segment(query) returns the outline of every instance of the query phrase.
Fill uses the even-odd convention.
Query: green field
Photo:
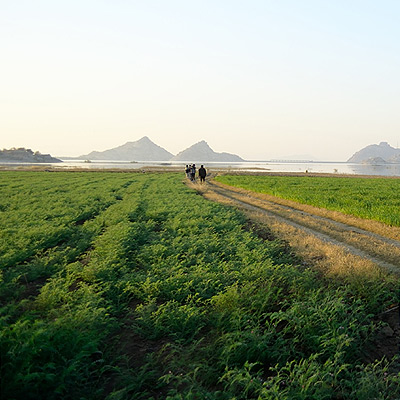
[[[8,399],[283,399],[397,399],[400,395],[400,377],[396,363],[380,358],[372,362],[370,350],[380,325],[378,315],[397,301],[398,281],[388,275],[342,280],[328,279],[306,267],[278,241],[265,241],[249,230],[243,215],[233,209],[206,200],[183,184],[181,174],[82,172],[2,172],[0,176],[0,306],[1,398]]]
[[[215,178],[219,182],[260,193],[264,193],[291,200],[356,216],[363,218],[376,220],[394,226],[400,226],[400,179],[375,178],[319,177],[312,176],[307,177],[274,176],[225,175]]]

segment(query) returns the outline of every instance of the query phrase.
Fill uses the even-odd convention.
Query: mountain
[[[363,164],[374,165],[380,165],[387,164],[387,161],[380,157],[372,157],[362,161]]]
[[[243,162],[244,160],[240,157],[234,154],[226,153],[220,153],[214,152],[204,140],[203,140],[182,151],[170,160],[175,161],[200,162]]]
[[[347,162],[356,163],[368,163],[375,159],[382,159],[382,161],[391,162],[398,162],[400,158],[400,149],[393,148],[386,142],[382,142],[378,145],[374,144],[366,147],[355,153],[353,156],[349,158]]]
[[[94,151],[86,155],[79,156],[78,159],[99,160],[107,160],[130,161],[166,161],[170,160],[173,154],[152,142],[147,136],[145,136],[136,142],[128,142],[125,144],[118,147],[100,152],[98,151]]]
[[[13,148],[8,150],[4,149],[0,151],[0,162],[11,163],[21,163],[19,162],[28,163],[58,163],[63,161],[55,158],[48,154],[42,154],[38,151],[34,152],[30,149],[20,148]]]
[[[135,142],[128,142],[121,146],[100,152],[94,151],[88,154],[77,157],[78,159],[93,160],[137,161],[173,161],[204,162],[244,162],[242,158],[236,155],[227,153],[220,153],[214,152],[204,140],[193,145],[175,156],[166,150],[152,142],[147,136],[146,136]]]

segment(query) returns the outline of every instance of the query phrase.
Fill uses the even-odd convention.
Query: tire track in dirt
[[[207,198],[212,194],[221,200],[228,200],[233,205],[252,214],[257,213],[276,220],[280,223],[288,225],[307,235],[313,236],[329,245],[337,246],[345,250],[346,252],[370,261],[376,265],[400,276],[400,241],[361,228],[353,225],[337,221],[326,216],[321,216],[293,207],[275,202],[270,198],[264,199],[257,194],[249,191],[228,187],[227,185],[217,184],[211,181],[204,185],[192,185]]]
[[[314,268],[327,276],[337,276],[345,279],[347,275],[356,280],[360,277],[370,276],[366,279],[380,279],[387,271],[397,276],[400,275],[400,242],[399,229],[383,225],[379,226],[374,222],[346,216],[343,214],[315,208],[269,196],[264,195],[210,181],[203,185],[189,183],[189,186],[195,189],[208,200],[220,202],[240,209],[256,228],[266,227],[266,238],[272,233],[271,238],[283,239],[301,258],[304,266]],[[376,316],[376,321],[382,321],[384,325],[377,333],[376,337],[372,342],[371,348],[364,355],[366,363],[380,359],[384,356],[391,359],[399,353],[400,318],[398,303]],[[390,261],[381,256],[383,250],[395,253],[389,256]],[[347,219],[352,222],[346,224]]]

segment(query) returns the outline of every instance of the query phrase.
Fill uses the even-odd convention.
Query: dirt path
[[[285,231],[291,230],[294,235],[313,237],[327,246],[334,252],[340,251],[346,254],[350,254],[374,264],[379,267],[400,275],[400,230],[396,228],[391,228],[383,224],[347,216],[343,214],[300,204],[271,196],[259,194],[245,190],[231,187],[212,181],[204,185],[194,184],[193,186],[206,197],[210,199],[231,204],[244,211],[250,219],[254,219],[269,226],[279,225],[281,229],[281,235],[276,228],[274,234],[279,237],[283,235],[282,239],[287,240],[292,246],[293,239],[289,239]]]
[[[288,252],[292,250],[304,260],[305,266],[317,269],[327,275],[333,275],[344,278],[351,275],[351,279],[368,276],[378,279],[388,271],[400,276],[400,229],[373,221],[369,221],[336,212],[305,205],[275,197],[232,187],[210,180],[204,185],[187,183],[207,199],[231,205],[241,210],[248,218],[251,226],[262,229],[255,232],[266,239],[277,238],[289,244]],[[368,351],[364,354],[365,362],[371,362],[384,356],[391,360],[399,351],[400,323],[399,304],[393,304],[389,309],[377,316],[377,320],[383,322],[383,328],[379,330]]]

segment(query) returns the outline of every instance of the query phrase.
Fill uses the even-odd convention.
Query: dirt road
[[[400,276],[400,228],[393,227],[374,221],[365,220],[340,213],[318,208],[271,196],[232,187],[210,180],[206,184],[188,183],[207,199],[223,203],[240,209],[247,217],[252,228],[265,239],[279,239],[288,244],[288,251],[293,251],[303,262],[305,267],[316,269],[326,276],[333,275],[345,281],[347,276],[352,279],[378,279],[388,272]],[[399,353],[400,322],[399,305],[395,304],[387,310],[376,316],[377,321],[383,322],[383,328],[378,331],[369,351],[364,356],[368,362],[385,357],[389,359]]]
[[[337,262],[341,259],[350,269],[354,268],[354,261],[371,264],[400,275],[400,228],[392,227],[376,222],[364,220],[339,213],[297,203],[272,196],[235,188],[224,185],[211,180],[205,185],[193,185],[204,197],[217,201],[230,204],[240,209],[252,220],[265,225],[272,231],[273,235],[286,241],[304,256],[314,259],[331,257],[333,262]]]

